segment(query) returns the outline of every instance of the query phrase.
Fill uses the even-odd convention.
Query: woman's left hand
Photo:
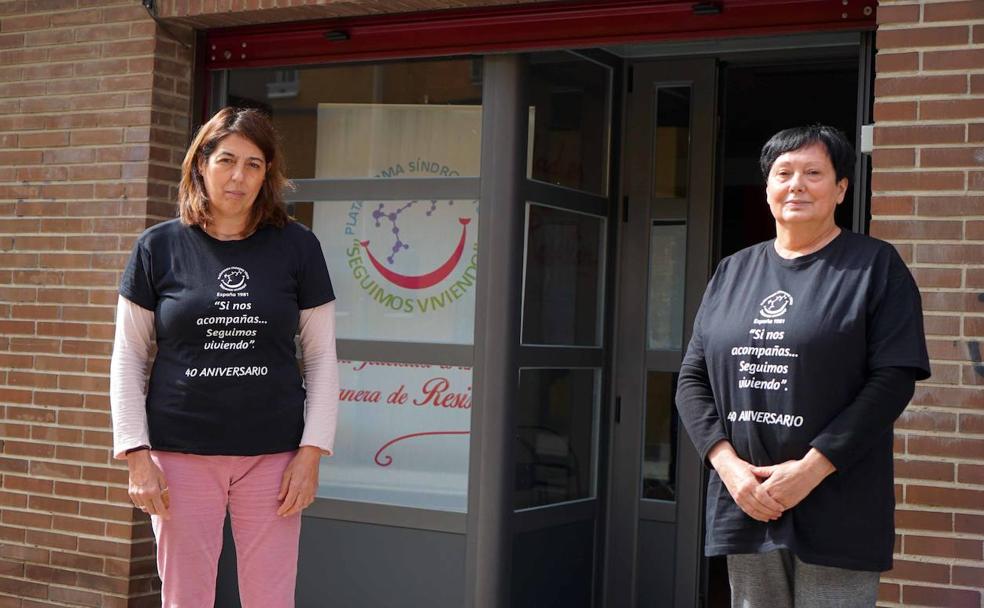
[[[313,503],[318,484],[318,480],[321,450],[311,446],[301,446],[285,470],[278,498],[281,504],[277,511],[277,515],[287,517],[298,513]]]
[[[797,460],[790,460],[776,465],[760,467],[754,467],[750,470],[755,476],[765,479],[762,486],[771,497],[782,505],[787,510],[794,507],[813,491],[825,478],[836,470],[833,464],[818,450],[812,447],[810,451],[804,458]]]

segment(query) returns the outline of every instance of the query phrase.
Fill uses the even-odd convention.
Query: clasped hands
[[[821,452],[813,448],[801,459],[787,461],[776,465],[757,467],[741,459],[728,441],[722,440],[713,446],[707,455],[709,460],[738,506],[749,516],[758,521],[766,522],[778,519],[783,512],[796,506],[827,476],[836,470],[834,466]]]

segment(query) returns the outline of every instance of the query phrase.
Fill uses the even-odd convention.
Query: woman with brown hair
[[[237,555],[242,605],[269,608],[293,606],[301,511],[314,501],[321,455],[331,453],[335,430],[338,384],[334,324],[334,294],[320,244],[309,230],[287,217],[281,194],[287,182],[276,134],[268,118],[256,110],[224,108],[199,130],[184,159],[179,195],[179,218],[150,227],[137,240],[121,280],[111,378],[115,457],[128,460],[130,499],[152,518],[164,606],[212,606],[225,514],[230,514]],[[298,366],[293,338],[299,330],[304,362],[303,371]],[[145,393],[146,368],[154,345],[157,351]]]

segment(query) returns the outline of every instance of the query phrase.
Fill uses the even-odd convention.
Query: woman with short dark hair
[[[930,376],[918,290],[906,266],[891,244],[840,229],[833,220],[836,207],[843,201],[855,163],[854,150],[840,131],[821,125],[780,131],[761,149],[761,168],[766,181],[766,198],[776,224],[776,238],[743,250],[721,261],[705,293],[679,377],[677,404],[683,423],[705,463],[712,467],[707,493],[705,553],[727,556],[733,606],[745,608],[871,607],[877,600],[879,572],[891,569],[894,537],[893,423],[911,399],[915,382]]]
[[[121,280],[111,378],[115,457],[128,462],[130,496],[135,506],[152,516],[164,607],[212,606],[226,511],[230,516],[236,548],[240,598],[245,607],[277,608],[293,606],[301,511],[314,501],[321,455],[331,453],[335,433],[338,387],[334,324],[334,294],[320,244],[310,230],[291,220],[285,211],[282,192],[287,183],[277,136],[268,118],[257,110],[224,108],[198,131],[184,159],[179,194],[179,218],[150,227],[137,240]],[[294,338],[299,329],[304,371],[298,368]],[[153,345],[157,350],[145,393],[146,370]]]

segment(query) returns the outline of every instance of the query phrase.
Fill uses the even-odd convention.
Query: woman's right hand
[[[167,481],[162,471],[151,458],[150,450],[145,449],[132,452],[127,455],[127,460],[129,472],[129,486],[128,493],[134,505],[141,510],[152,515],[157,515],[165,519],[169,519],[169,498],[167,492]]]
[[[739,457],[729,442],[723,440],[715,444],[708,453],[708,459],[720,477],[738,506],[749,516],[758,521],[766,522],[778,519],[782,515],[783,507],[780,503],[771,497],[763,486],[764,478],[757,477],[753,472],[754,466]]]

